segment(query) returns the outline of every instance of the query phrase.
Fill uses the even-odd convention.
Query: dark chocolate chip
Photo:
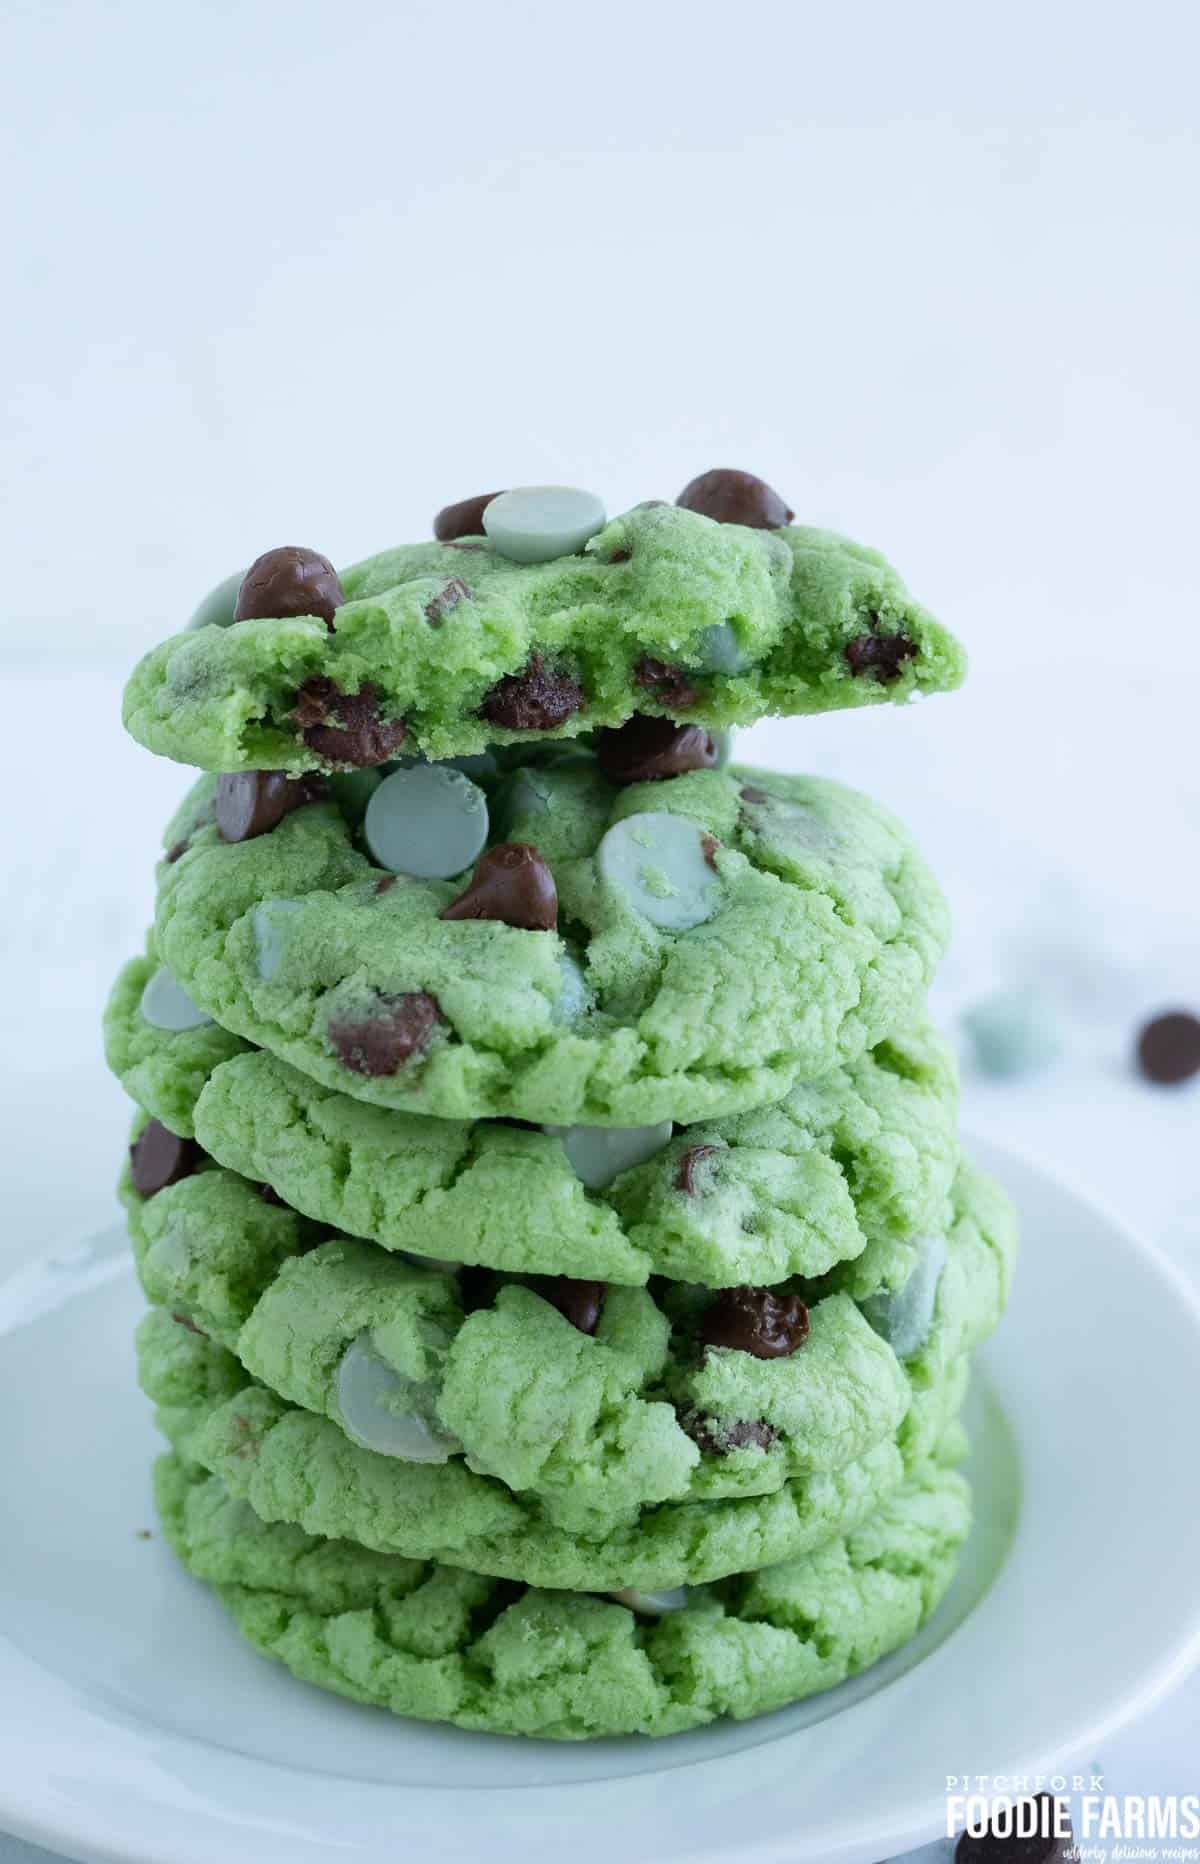
[[[354,768],[371,767],[387,760],[396,753],[406,737],[406,724],[402,718],[384,719],[380,712],[380,690],[371,682],[364,683],[356,693],[343,693],[327,675],[313,675],[299,687],[291,717],[300,727],[304,743],[328,763]]]
[[[459,1299],[465,1315],[493,1306],[499,1278],[493,1270],[485,1266],[468,1264],[461,1267],[458,1272]]]
[[[707,864],[715,871],[716,867],[716,854],[722,844],[709,833],[702,833],[700,839],[702,851]]]
[[[723,1148],[710,1144],[698,1144],[687,1149],[679,1158],[674,1184],[676,1189],[688,1196],[697,1194],[697,1172],[707,1159],[717,1155]]]
[[[438,593],[425,605],[424,614],[431,626],[439,626],[447,614],[465,600],[471,599],[472,591],[464,578],[456,577],[446,582]]]
[[[465,499],[442,508],[433,519],[433,531],[436,541],[450,543],[462,538],[474,538],[483,535],[483,513],[487,505],[501,494],[495,491]]]
[[[603,1282],[559,1276],[538,1278],[537,1291],[579,1331],[588,1335],[594,1335],[603,1309],[606,1287]]]
[[[751,473],[735,469],[722,468],[711,470],[693,479],[675,501],[677,506],[696,512],[720,523],[732,523],[754,528],[775,529],[791,523],[794,513],[776,491],[762,479]]]
[[[778,1439],[778,1431],[764,1420],[740,1420],[724,1423],[708,1414],[691,1409],[677,1414],[680,1426],[705,1454],[724,1455],[747,1445],[755,1445],[768,1451]]]
[[[802,1347],[809,1334],[808,1309],[798,1295],[774,1293],[770,1288],[740,1286],[721,1291],[700,1319],[699,1337],[706,1345],[743,1351],[763,1360],[789,1356]]]
[[[316,775],[294,779],[279,771],[249,771],[218,776],[214,812],[219,833],[225,842],[238,843],[271,831],[292,811],[310,802],[321,800],[328,794],[327,785]]]
[[[205,1155],[195,1140],[177,1136],[158,1121],[150,1120],[130,1147],[131,1177],[135,1188],[142,1197],[149,1198],[168,1186],[180,1181],[195,1172]]]
[[[717,760],[717,748],[711,735],[698,724],[679,724],[672,720],[636,714],[618,729],[605,729],[598,734],[597,755],[603,774],[616,786],[669,779],[691,771],[713,768]]]
[[[880,634],[873,632],[863,632],[848,642],[844,650],[844,656],[854,677],[872,677],[884,684],[892,683],[901,676],[905,662],[917,656],[919,650],[916,643],[903,633]]]
[[[769,799],[768,793],[756,787],[748,786],[740,789],[740,799],[755,805],[766,803]]]
[[[392,995],[379,995],[374,1006],[360,1015],[338,1017],[328,1025],[327,1035],[341,1063],[353,1072],[370,1077],[393,1076],[401,1066],[427,1049],[439,1017],[437,1000],[423,990]]]
[[[534,653],[521,673],[502,676],[489,691],[480,708],[480,715],[497,726],[516,731],[545,731],[555,728],[583,707],[584,697],[581,686],[566,672],[547,667],[540,655]]]
[[[634,669],[634,680],[637,685],[652,692],[655,698],[676,712],[688,709],[698,701],[699,694],[686,670],[644,654]]]
[[[196,1324],[190,1317],[179,1311],[172,1311],[171,1318],[188,1331],[200,1337],[209,1337]]]
[[[1036,1831],[1028,1837],[1018,1836],[1011,1828],[1003,1833],[994,1826],[977,1836],[964,1832],[960,1837],[954,1853],[955,1864],[1056,1864],[1074,1848],[1070,1823],[1065,1811],[1051,1794],[1042,1793],[1031,1800],[1020,1801],[1012,1810],[1014,1816],[1023,1808],[1037,1807],[1037,1815],[1028,1822],[1035,1823]]]
[[[1200,1020],[1189,1011],[1173,1010],[1158,1015],[1147,1022],[1140,1032],[1137,1045],[1138,1066],[1145,1078],[1157,1084],[1174,1085],[1189,1080],[1200,1070]]]
[[[190,845],[188,839],[183,839],[173,844],[166,852],[165,858],[166,864],[174,864],[187,850]]]
[[[346,602],[345,592],[330,561],[320,553],[300,547],[286,546],[266,552],[252,563],[239,588],[234,614],[234,622],[258,618],[284,618],[318,616],[333,632],[335,611]]]
[[[387,874],[375,883],[373,891],[376,896],[380,896],[388,892],[396,885],[398,876],[394,874]]]
[[[548,932],[557,928],[557,891],[551,871],[535,847],[524,843],[504,843],[491,848],[482,855],[464,892],[440,913],[442,920],[496,920],[515,928]]]
[[[632,550],[628,547],[623,547],[614,551],[602,560],[610,565],[625,564],[632,560]]]
[[[268,1183],[262,1182],[257,1185],[258,1194],[264,1203],[273,1206],[286,1208],[286,1200]]]

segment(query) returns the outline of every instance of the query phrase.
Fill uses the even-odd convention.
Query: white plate
[[[660,1743],[627,1739],[579,1747],[513,1741],[402,1722],[306,1688],[244,1647],[212,1597],[176,1569],[153,1526],[147,1470],[157,1442],[134,1382],[130,1338],[139,1304],[120,1231],[19,1275],[0,1288],[0,1488],[5,1498],[0,1546],[0,1826],[81,1859],[180,1864],[325,1864],[406,1856],[609,1864],[715,1858],[872,1864],[941,1830],[946,1772],[1034,1773],[1074,1759],[1173,1685],[1200,1654],[1200,1511],[1179,1492],[1200,1406],[1200,1307],[1173,1270],[1154,1252],[1034,1166],[982,1144],[976,1154],[1005,1180],[1022,1209],[1025,1247],[1010,1316],[985,1353],[973,1400],[978,1524],[956,1589],[916,1643],[841,1690],[747,1725],[723,1725]]]

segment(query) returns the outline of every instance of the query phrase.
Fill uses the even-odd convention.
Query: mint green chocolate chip
[[[498,552],[512,561],[525,564],[546,562],[574,554],[604,525],[607,516],[602,501],[588,491],[562,486],[537,486],[513,489],[490,501],[483,514],[484,531]]]
[[[562,979],[561,991],[551,1011],[551,1019],[556,1025],[568,1026],[574,1023],[585,1013],[590,1001],[590,994],[583,969],[579,963],[570,953],[564,952],[559,956],[558,963]]]
[[[720,909],[722,885],[708,858],[713,842],[693,820],[683,816],[654,811],[624,818],[608,830],[599,845],[595,859],[604,880],[625,894],[634,909],[653,924],[667,931],[685,931],[710,919]]]
[[[347,1349],[339,1365],[336,1380],[337,1405],[343,1429],[355,1443],[380,1454],[414,1462],[445,1463],[462,1444],[426,1413],[414,1382],[396,1373],[373,1347],[368,1334],[360,1334]]]
[[[288,921],[303,910],[300,902],[275,899],[269,899],[256,906],[251,917],[255,940],[258,974],[265,983],[274,978],[285,956],[290,932]]]
[[[744,652],[730,622],[711,624],[700,632],[696,644],[701,654],[700,671],[734,677],[749,670],[752,660]]]
[[[885,1339],[898,1359],[907,1359],[920,1350],[927,1338],[932,1324],[939,1282],[946,1261],[947,1251],[945,1239],[940,1235],[924,1239],[915,1267],[903,1287],[893,1294],[876,1294],[862,1302],[862,1310],[870,1325]]]
[[[515,773],[506,785],[503,794],[503,806],[510,821],[522,816],[544,813],[549,809],[553,792],[553,785],[544,772],[523,767]]]
[[[731,762],[733,742],[736,734],[732,728],[714,729],[709,734],[715,749],[716,757],[714,768],[723,771]]]
[[[1056,1059],[1061,1049],[1061,1038],[1053,1008],[1036,996],[1023,992],[1008,992],[995,994],[967,1009],[962,1018],[979,1069],[998,1078],[1015,1078],[1038,1070]]]
[[[441,764],[418,764],[392,772],[374,791],[368,803],[364,820],[364,835],[372,857],[388,870],[423,879],[449,879],[471,866],[487,842],[489,823],[487,803],[483,791],[459,770]]]
[[[610,1596],[642,1615],[659,1616],[686,1609],[688,1601],[687,1587],[676,1587],[657,1591],[645,1591],[634,1588],[625,1588],[615,1591]]]
[[[242,569],[227,577],[212,589],[198,605],[187,625],[189,631],[211,625],[227,627],[233,623],[237,596],[245,574]]]
[[[209,1024],[214,1020],[197,1005],[178,983],[171,971],[164,966],[159,968],[149,979],[142,993],[140,1007],[142,1017],[155,1028],[171,1032],[178,1032]]]
[[[672,1137],[673,1123],[668,1121],[647,1126],[628,1128],[611,1128],[580,1125],[568,1127],[546,1126],[544,1131],[562,1139],[564,1152],[575,1174],[589,1190],[604,1189],[621,1173],[645,1162],[661,1150]]]

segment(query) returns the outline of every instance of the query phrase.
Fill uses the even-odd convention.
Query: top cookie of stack
[[[710,730],[777,714],[807,714],[945,690],[961,682],[965,661],[959,645],[913,600],[884,558],[831,533],[789,523],[792,514],[770,488],[746,473],[717,472],[692,482],[675,508],[652,501],[606,524],[599,500],[565,488],[529,488],[446,508],[435,521],[436,541],[389,550],[339,575],[318,552],[290,547],[272,551],[212,592],[186,630],[153,650],[135,670],[126,693],[125,722],[133,736],[154,751],[214,772],[275,768],[291,773],[373,766],[400,753],[443,759],[540,738],[571,739],[640,714],[689,720]]]
[[[783,500],[751,475],[718,471],[692,483],[676,507],[650,503],[608,524],[591,495],[544,487],[468,501],[438,515],[437,542],[392,550],[338,577],[323,557],[291,548],[271,552],[203,605],[196,626],[153,650],[131,677],[125,719],[144,744],[208,770],[169,829],[154,930],[169,1018],[208,1016],[319,1082],[378,1105],[451,1119],[513,1117],[540,1122],[629,1127],[714,1118],[777,1099],[793,1084],[855,1060],[915,1018],[948,930],[941,896],[903,829],[880,807],[834,783],[726,768],[722,727],[762,716],[893,700],[958,684],[964,655],[877,554],[789,522]]]

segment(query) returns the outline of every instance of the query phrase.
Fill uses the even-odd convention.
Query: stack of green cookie
[[[609,523],[589,494],[542,487],[468,500],[439,514],[433,542],[388,551],[341,576],[313,551],[277,549],[225,584],[132,675],[125,714],[135,738],[203,773],[166,830],[149,946],[119,976],[105,1021],[110,1064],[138,1107],[121,1193],[149,1311],[139,1331],[140,1376],[170,1447],[156,1471],[161,1520],[181,1561],[215,1587],[248,1639],[306,1680],[406,1715],[551,1738],[673,1732],[725,1714],[744,1718],[831,1686],[910,1638],[945,1592],[970,1521],[959,1416],[971,1351],[1002,1313],[1016,1236],[1007,1201],[960,1153],[954,1067],[923,1006],[948,930],[944,901],[904,830],[880,807],[836,784],[731,763],[728,728],[759,717],[902,699],[959,683],[962,653],[877,554],[802,526],[761,480],[722,470]]]

